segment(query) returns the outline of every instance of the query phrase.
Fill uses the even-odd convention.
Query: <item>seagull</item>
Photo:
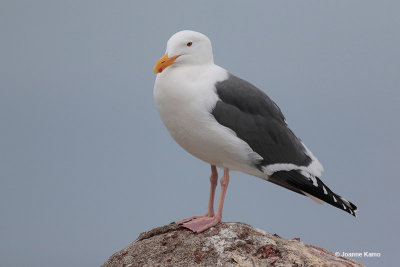
[[[229,182],[229,171],[238,171],[258,177],[308,197],[321,204],[326,202],[355,216],[357,209],[355,205],[332,191],[320,180],[323,170],[321,163],[289,127],[283,114],[278,106],[263,92],[250,83],[234,75],[214,63],[211,41],[203,33],[186,30],[175,33],[168,41],[166,52],[155,64],[154,71],[156,78],[153,92],[155,104],[162,121],[173,139],[188,152],[199,159],[211,165],[210,192],[206,215],[189,217],[176,222],[195,232],[200,233],[216,225],[221,221],[225,196]],[[221,188],[219,201],[216,213],[214,211],[214,198],[219,176],[217,167],[223,169],[223,174],[220,180]]]

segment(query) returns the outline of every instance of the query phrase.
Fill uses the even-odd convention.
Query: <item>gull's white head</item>
[[[193,31],[185,30],[176,33],[168,40],[166,53],[163,57],[159,59],[155,65],[154,69],[154,73],[160,73],[166,68],[172,65],[178,66],[181,65],[197,65],[213,63],[213,59],[212,46],[210,41],[208,37],[201,33]]]

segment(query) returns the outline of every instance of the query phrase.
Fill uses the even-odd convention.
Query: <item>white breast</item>
[[[174,140],[187,151],[198,158],[211,164],[221,167],[225,167],[259,176],[260,172],[250,163],[262,158],[250,148],[243,140],[239,139],[233,131],[219,124],[210,113],[218,100],[218,97],[215,91],[215,82],[225,80],[228,76],[227,71],[213,64],[193,67],[169,67],[157,76],[154,89],[154,98],[158,111],[163,122]]]

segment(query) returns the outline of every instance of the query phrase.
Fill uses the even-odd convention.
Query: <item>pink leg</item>
[[[220,218],[219,219],[218,223],[220,220],[221,222],[222,216],[224,201],[227,189],[229,182],[229,169],[225,168],[224,171],[224,175],[221,179],[220,184],[221,182],[221,190],[216,217]]]
[[[210,192],[208,205],[208,209],[206,215],[206,216],[210,217],[214,216],[214,201],[215,193],[218,181],[218,174],[217,169],[215,165],[211,165],[210,187]]]
[[[183,226],[195,232],[199,233],[204,231],[214,226],[220,222],[222,218],[223,206],[226,193],[229,182],[229,169],[225,168],[224,170],[224,174],[220,181],[221,183],[221,190],[220,197],[218,205],[217,214],[210,216],[206,216],[195,218],[190,221],[183,223]],[[210,194],[213,190],[215,194],[215,191],[212,185]],[[210,204],[208,212],[212,211],[213,214],[213,209],[210,209]],[[215,198],[210,196],[210,201]]]
[[[210,184],[211,184],[210,188],[210,192],[208,205],[208,209],[205,215],[201,216],[193,216],[177,221],[176,223],[180,224],[191,221],[195,219],[201,218],[204,217],[210,217],[214,216],[214,200],[218,179],[218,174],[217,169],[215,165],[211,165],[211,169]]]

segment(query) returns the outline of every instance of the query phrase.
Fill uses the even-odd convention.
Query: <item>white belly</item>
[[[203,75],[196,75],[202,80],[194,80],[189,76],[182,74],[178,68],[174,69],[167,68],[163,73],[158,75],[154,89],[154,98],[158,111],[163,122],[174,140],[187,151],[196,157],[204,161],[214,165],[248,173],[259,176],[260,172],[251,163],[262,158],[250,148],[243,140],[239,139],[233,131],[219,124],[210,113],[218,98],[214,88],[215,80],[224,80],[227,76],[227,72],[221,68],[214,65],[212,71],[204,71]],[[188,77],[183,81],[181,77]]]

